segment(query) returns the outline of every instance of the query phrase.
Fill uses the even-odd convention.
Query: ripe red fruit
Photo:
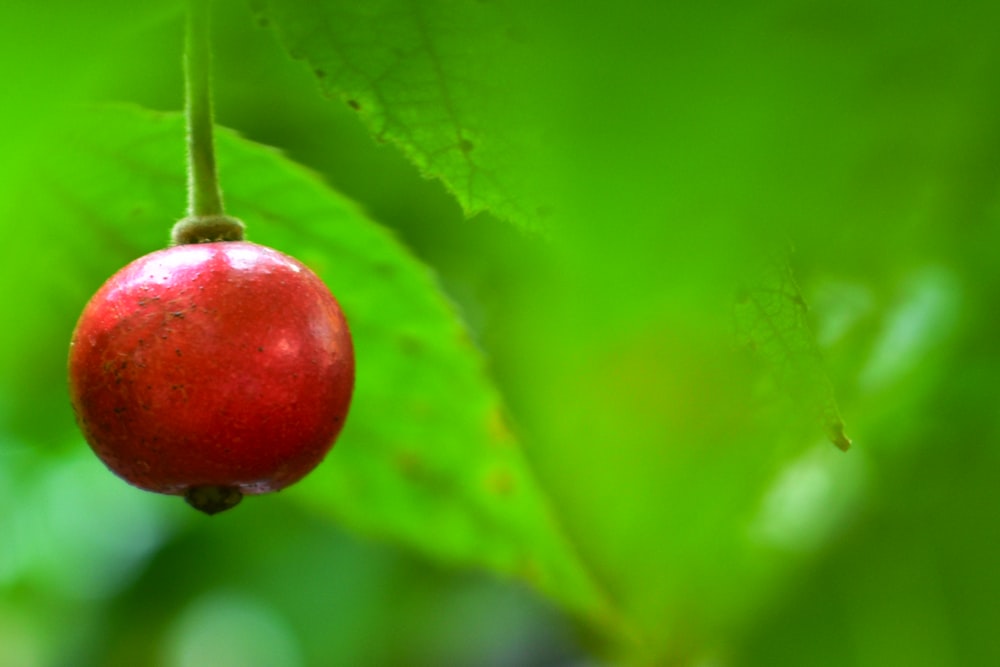
[[[345,422],[354,383],[354,354],[347,324],[337,302],[319,278],[300,262],[268,247],[233,241],[174,246],[137,259],[110,278],[86,305],[73,335],[69,359],[70,396],[81,428],[91,447],[113,472],[137,487],[160,493],[184,495],[196,508],[212,513],[234,506],[244,494],[259,494],[279,490],[301,479],[323,459]]]

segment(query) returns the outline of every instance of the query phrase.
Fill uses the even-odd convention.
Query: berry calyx
[[[171,233],[171,240],[173,245],[228,241],[243,241],[245,226],[239,219],[222,214],[215,215],[194,215],[182,219],[173,226]]]
[[[323,459],[344,424],[353,389],[354,359],[351,337],[341,309],[322,281],[302,263],[273,249],[242,241],[183,244],[140,257],[110,278],[85,307],[73,335],[69,359],[70,396],[79,424],[90,446],[113,472],[137,487],[160,493],[182,495],[195,507],[211,514],[235,506],[244,495],[277,491],[301,479]]]

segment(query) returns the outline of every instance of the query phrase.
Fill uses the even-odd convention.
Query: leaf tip
[[[835,446],[842,451],[847,452],[852,445],[852,441],[845,435],[843,422],[838,419],[828,426],[828,437]]]

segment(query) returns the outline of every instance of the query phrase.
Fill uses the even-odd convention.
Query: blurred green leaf
[[[599,624],[610,622],[608,606],[563,536],[507,425],[501,398],[490,382],[481,355],[469,339],[458,316],[427,270],[387,232],[366,218],[358,207],[329,189],[314,175],[271,150],[223,132],[219,139],[219,161],[229,211],[246,221],[251,238],[299,257],[320,274],[342,302],[355,338],[358,372],[356,395],[344,434],[328,461],[289,494],[357,530],[389,539],[451,564],[474,566],[525,579],[570,610]],[[162,245],[173,218],[181,213],[185,188],[182,117],[116,108],[81,114],[57,161],[42,165],[32,180],[35,202],[61,239],[57,252],[58,271],[44,262],[21,268],[38,297],[63,301],[60,311],[78,312],[100,280],[134,257]],[[59,384],[62,378],[46,377],[48,384]],[[33,326],[21,335],[33,336]]]
[[[738,295],[734,310],[737,342],[747,353],[761,361],[761,384],[770,385],[763,393],[777,390],[792,398],[796,406],[815,418],[817,424],[824,427],[831,442],[843,451],[847,451],[851,444],[844,431],[844,426],[814,333],[807,319],[808,305],[797,283],[788,256],[776,255],[767,259],[756,276],[751,276]]]
[[[523,25],[505,3],[440,0],[417,2],[410,0],[384,0],[362,3],[339,0],[256,0],[252,3],[263,24],[273,24],[291,56],[306,59],[328,95],[337,97],[357,111],[377,140],[395,143],[426,176],[441,179],[470,215],[484,209],[528,227],[538,227],[548,211],[530,163],[544,138],[530,112],[530,98],[525,87],[526,75],[538,67],[538,61],[528,58]]]

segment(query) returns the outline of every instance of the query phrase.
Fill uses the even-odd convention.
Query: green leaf
[[[501,398],[489,380],[482,357],[432,275],[390,233],[367,219],[359,208],[324,185],[318,177],[272,150],[223,131],[218,138],[219,162],[228,211],[247,222],[249,238],[299,257],[321,275],[342,303],[355,337],[358,373],[355,398],[345,431],[327,461],[304,481],[284,494],[358,531],[390,540],[446,563],[477,567],[527,580],[565,608],[599,626],[611,624],[612,610],[560,529],[507,424]],[[60,158],[33,170],[17,215],[43,226],[58,243],[50,243],[22,228],[21,248],[49,261],[17,265],[29,297],[55,304],[54,313],[76,313],[100,282],[130,259],[164,245],[172,222],[182,214],[185,195],[184,128],[182,117],[117,108],[78,115],[73,133],[62,145]],[[62,385],[62,363],[43,374],[48,384]],[[63,316],[53,338],[68,337],[70,322]],[[25,340],[41,329],[35,324],[22,329]],[[13,363],[12,345],[3,352],[3,361]]]
[[[797,409],[802,410],[824,428],[831,442],[845,452],[851,444],[844,431],[844,426],[832,387],[826,372],[816,338],[807,318],[808,306],[795,279],[789,257],[773,256],[768,259],[756,275],[743,288],[737,302],[735,312],[738,342],[747,352],[761,361],[761,377],[767,389],[779,391],[794,401]]]
[[[425,176],[442,180],[470,215],[484,210],[529,227],[538,227],[549,211],[532,164],[545,137],[532,113],[527,74],[537,70],[539,61],[529,57],[524,30],[505,3],[444,0],[381,0],[377,2],[348,2],[341,0],[257,0],[252,3],[263,25],[273,24],[290,55],[307,60],[327,95],[341,99],[359,114],[377,140],[396,144]]]

